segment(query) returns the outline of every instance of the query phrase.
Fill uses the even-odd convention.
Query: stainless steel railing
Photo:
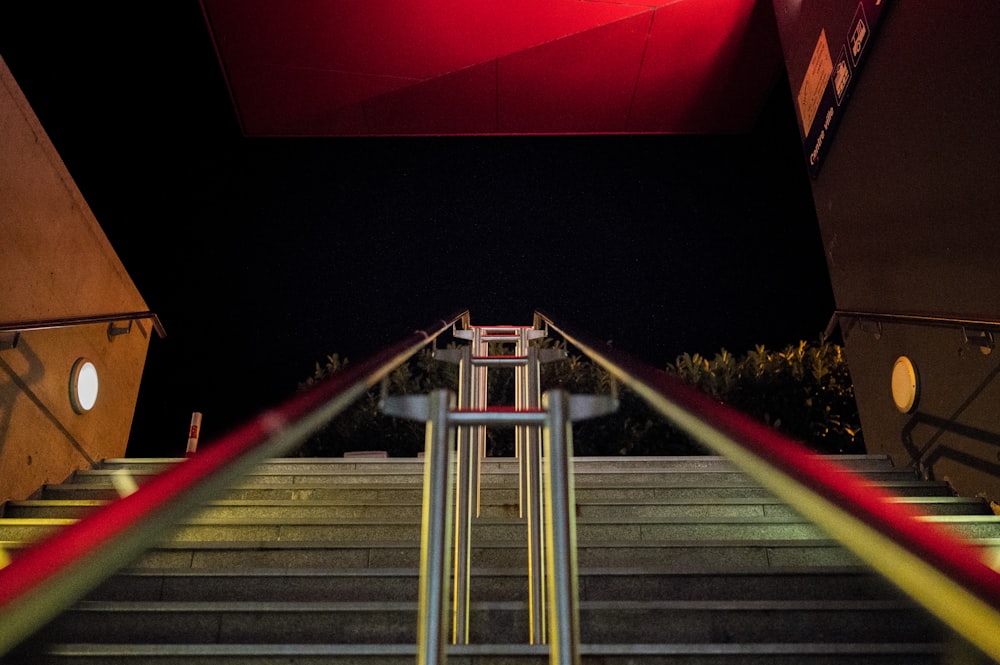
[[[822,334],[822,339],[827,339],[832,336],[838,323],[842,320],[854,320],[862,322],[870,321],[877,324],[892,323],[940,327],[961,328],[965,333],[969,340],[969,330],[979,334],[981,341],[992,347],[993,342],[992,334],[1000,328],[1000,320],[992,319],[954,317],[933,315],[901,314],[853,310],[835,310]]]
[[[109,323],[109,334],[113,334],[117,329],[113,328],[114,322],[141,320],[150,320],[159,337],[162,338],[166,337],[166,331],[157,314],[151,311],[138,311],[96,315],[29,320],[9,322],[0,322],[0,333],[7,332],[18,333],[31,330],[45,330],[101,323]]]
[[[682,382],[588,336],[558,323],[545,312],[536,311],[534,326],[551,329],[630,388],[675,425],[717,453],[724,456],[856,554],[860,558],[993,659],[1000,661],[1000,574],[985,563],[972,545],[943,528],[918,519],[920,515],[901,504],[892,502],[891,496],[838,466],[815,455],[798,442],[718,402]]]
[[[455,432],[463,428],[486,426],[536,426],[543,432],[543,450],[536,453],[536,459],[545,461],[541,484],[544,489],[545,570],[529,571],[529,577],[545,578],[546,597],[545,610],[549,662],[553,665],[578,665],[580,638],[574,486],[572,467],[573,448],[570,422],[611,412],[616,401],[608,396],[570,395],[560,389],[545,392],[540,409],[457,409],[455,395],[445,389],[426,395],[391,396],[383,398],[383,411],[388,415],[426,421],[424,488],[420,567],[420,600],[418,624],[418,665],[442,665],[446,662],[449,627],[453,627],[452,642],[467,641],[468,616],[459,616],[447,601],[447,579],[452,570],[453,534],[461,529],[454,529],[453,518]],[[529,602],[533,615],[542,612],[541,599]],[[471,496],[456,500],[471,503]],[[470,452],[472,445],[457,454]],[[532,502],[540,506],[540,496]]]
[[[559,323],[541,311],[535,313],[535,328],[555,331],[683,430],[727,458],[819,526],[994,659],[1000,661],[1000,575],[984,564],[970,544],[927,522],[882,491],[805,449],[801,444],[717,402],[666,374]],[[291,450],[439,334],[459,323],[468,329],[468,312],[462,312],[410,335],[367,360],[349,368],[286,403],[264,413],[148,482],[133,494],[112,503],[31,547],[0,572],[0,655],[10,650],[102,581],[162,539],[164,532],[262,461]],[[403,398],[396,411],[431,422],[427,432],[421,560],[419,663],[444,663],[449,628],[454,622],[444,591],[451,561],[454,513],[452,459],[456,430],[490,425],[535,426],[543,432],[544,479],[545,507],[546,611],[550,660],[554,665],[576,665],[579,661],[579,627],[570,421],[607,411],[593,396],[572,396],[556,389],[543,394],[540,406],[498,410],[466,408],[446,391]],[[473,436],[465,450],[471,464]],[[462,387],[471,382],[467,375],[459,378]]]
[[[426,422],[424,494],[420,566],[420,612],[418,630],[418,665],[445,665],[450,625],[452,643],[469,643],[469,609],[470,537],[473,514],[478,515],[480,476],[486,427],[514,427],[518,466],[520,515],[527,521],[529,644],[548,644],[551,665],[576,665],[579,661],[579,621],[575,511],[572,466],[573,455],[571,422],[612,412],[617,406],[616,395],[570,395],[558,389],[540,395],[539,368],[543,355],[547,361],[566,355],[560,349],[544,354],[529,341],[544,336],[541,330],[526,326],[502,326],[455,331],[455,336],[473,342],[462,348],[437,351],[436,358],[459,363],[458,396],[444,390],[426,395],[383,395],[381,409],[389,415]],[[485,374],[489,368],[508,367],[515,370],[515,404],[494,406],[487,404]],[[489,354],[488,344],[493,340],[516,344],[513,354]],[[446,601],[448,575],[453,580],[451,605]]]
[[[292,450],[419,350],[455,324],[468,325],[468,311],[463,311],[410,334],[356,365],[350,366],[315,387],[260,415],[221,438],[202,447],[200,452],[153,478],[135,492],[105,506],[23,551],[0,571],[0,655],[8,652],[104,580],[158,542],[179,522],[260,463]]]

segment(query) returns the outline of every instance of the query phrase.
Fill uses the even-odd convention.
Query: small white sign
[[[862,54],[869,41],[871,30],[868,20],[865,13],[863,4],[859,3],[848,37],[848,42],[853,66],[857,66],[860,60]]]

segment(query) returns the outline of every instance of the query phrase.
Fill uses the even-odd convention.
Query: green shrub
[[[759,345],[739,358],[723,349],[710,360],[699,355],[682,354],[666,371],[721,401],[802,441],[811,448],[821,453],[865,453],[865,448],[849,370],[839,345],[828,343],[810,343],[801,340],[797,345],[790,345],[779,351],[771,351]]]
[[[802,441],[819,453],[864,453],[864,447],[849,373],[839,345],[799,343],[774,353],[759,345],[739,358],[723,349],[710,360],[697,354],[682,354],[665,371],[718,399]],[[672,426],[632,391],[618,386],[619,409],[613,414],[573,423],[574,453],[579,456],[650,455],[694,455],[707,453],[706,448]],[[414,457],[423,449],[425,424],[387,416],[378,409],[380,389],[372,389],[308,441],[297,453],[301,456],[342,456],[345,451],[386,450],[391,457]],[[426,348],[387,376],[388,394],[423,394],[441,388],[457,391],[457,366],[434,358],[431,350]],[[599,366],[580,355],[567,353],[565,359],[541,365],[541,390],[561,388],[572,394],[607,394],[613,390],[613,378]],[[488,372],[488,401],[491,405],[512,404],[514,392],[513,370],[495,369]],[[514,438],[512,428],[487,428],[487,454],[491,456],[513,456]],[[303,390],[343,369],[349,362],[336,354],[327,357],[324,364],[317,363],[313,375],[299,385]],[[546,338],[533,343],[567,352],[564,342]]]
[[[578,456],[653,455],[705,455],[706,449],[682,432],[670,425],[636,393],[622,385],[614,386],[615,380],[608,372],[585,357],[568,352],[565,344],[559,340],[546,338],[539,341],[540,346],[548,346],[560,349],[567,353],[567,359],[541,365],[540,380],[542,391],[560,388],[572,394],[608,394],[617,388],[619,407],[615,413],[573,423],[574,454]]]
[[[350,451],[385,450],[392,457],[413,457],[423,450],[425,424],[419,422],[391,417],[379,411],[380,387],[369,391],[341,413],[303,445],[296,454],[303,457],[340,456]],[[423,349],[391,373],[386,378],[388,394],[425,394],[440,388],[455,390],[457,385],[457,366],[434,359],[431,349]],[[335,354],[327,356],[325,364],[317,363],[312,376],[299,384],[299,389],[304,390],[330,377],[348,365],[349,360]]]

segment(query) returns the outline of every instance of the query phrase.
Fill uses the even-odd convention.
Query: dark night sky
[[[643,136],[248,139],[241,137],[196,1],[159,3],[9,3],[0,12],[0,51],[146,301],[160,315],[169,335],[151,340],[129,453],[181,454],[191,411],[203,411],[206,440],[289,396],[328,352],[361,359],[381,346],[456,310],[469,307],[475,324],[525,324],[539,307],[660,367],[682,352],[744,351],[759,342],[773,347],[817,337],[833,310],[833,301],[787,85],[780,81],[753,134],[741,136]]]

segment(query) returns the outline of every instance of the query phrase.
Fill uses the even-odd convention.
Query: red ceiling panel
[[[613,2],[582,2],[578,0],[494,0],[489,11],[497,45],[496,56],[508,55],[594,29],[639,14],[648,13],[650,8],[639,3],[625,4]]]
[[[334,120],[340,113],[366,100],[407,85],[395,79],[319,69],[287,69],[269,66],[241,68],[233,70],[230,79],[237,109],[246,134],[262,136],[289,135],[301,136],[348,133],[353,134],[366,132],[359,109],[347,114],[350,124],[341,128]]]
[[[393,134],[692,132],[743,131],[769,89],[782,63],[770,3],[751,0],[648,0],[644,2],[578,0],[200,0],[244,132],[251,136]]]
[[[761,92],[770,89],[781,66],[781,53],[775,29],[768,30],[768,12],[760,12],[761,5],[743,0],[715,0],[711,2],[679,2],[660,8],[656,12],[629,122],[630,131],[655,131],[657,127],[667,126],[684,133],[700,133],[747,127],[763,100]]]
[[[502,58],[498,65],[498,90],[499,128],[502,133],[591,133],[596,126],[609,133],[624,132],[653,12],[647,13],[598,27]],[[597,54],[587,58],[582,54]]]
[[[375,135],[470,135],[493,134],[497,132],[496,82],[496,64],[493,60],[401,89],[393,93],[370,99],[364,106],[369,132]]]

